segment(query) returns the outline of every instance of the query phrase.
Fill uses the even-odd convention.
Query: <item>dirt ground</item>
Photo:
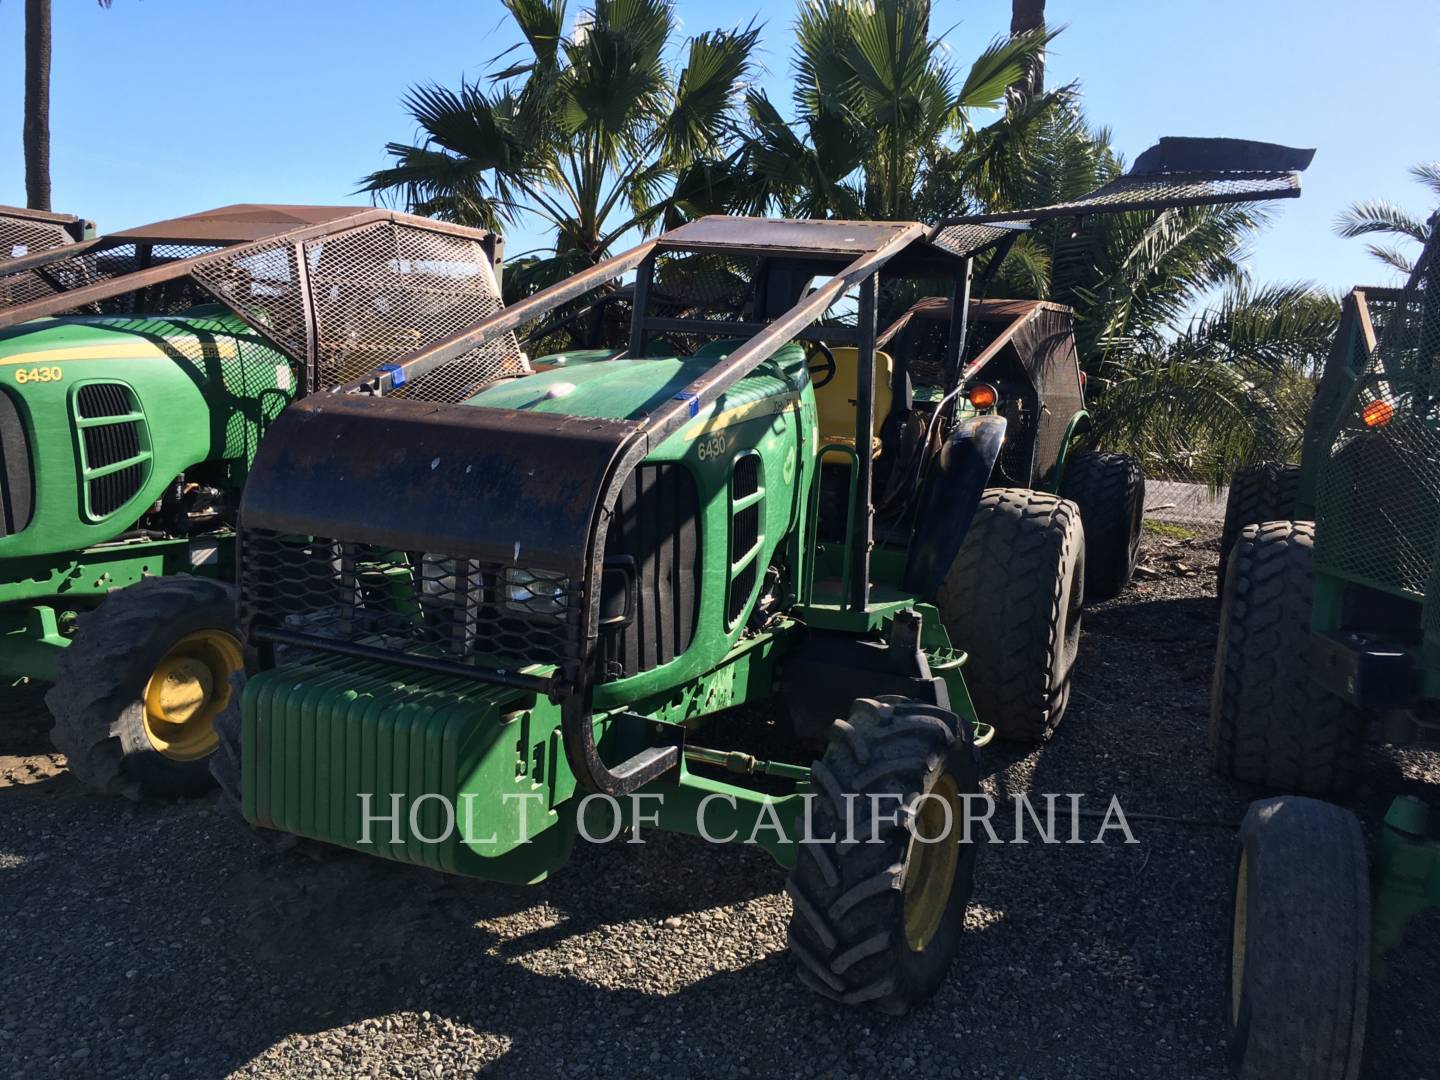
[[[262,848],[215,797],[180,805],[128,804],[86,795],[49,748],[41,694],[29,686],[0,691],[0,1018],[0,1074],[8,1076],[469,1076],[660,1076],[1225,1077],[1221,1010],[1234,832],[1249,795],[1209,773],[1204,741],[1215,627],[1214,550],[1176,536],[1147,533],[1144,575],[1119,599],[1088,610],[1074,700],[1056,739],[1038,751],[990,751],[986,767],[996,794],[1024,790],[1084,793],[1086,809],[1100,811],[1118,793],[1139,844],[993,846],[982,852],[966,940],[947,984],[929,1006],[899,1020],[820,1004],[796,983],[786,954],[783,874],[762,853],[660,835],[641,845],[581,846],[573,863],[545,885],[519,889],[445,878],[345,852],[322,860]],[[1440,921],[1418,922],[1372,996],[1367,1077],[1437,1077]],[[1393,793],[1433,791],[1440,759],[1428,752],[1374,749],[1354,805],[1372,832]]]

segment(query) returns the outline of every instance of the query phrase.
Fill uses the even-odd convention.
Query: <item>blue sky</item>
[[[414,135],[398,100],[412,81],[474,78],[515,37],[497,0],[116,0],[108,12],[90,0],[55,0],[52,122],[54,205],[115,229],[232,202],[357,203],[356,178],[384,164],[383,144]],[[1365,255],[1361,242],[1337,239],[1329,226],[1336,213],[1356,198],[1386,197],[1423,211],[1426,194],[1405,176],[1414,161],[1440,158],[1440,123],[1433,105],[1433,74],[1440,51],[1440,4],[1426,0],[1049,0],[1050,23],[1069,26],[1052,47],[1049,84],[1080,79],[1088,115],[1112,128],[1118,146],[1131,159],[1160,135],[1228,135],[1318,148],[1301,201],[1279,204],[1275,225],[1255,242],[1249,265],[1257,280],[1312,280],[1336,289],[1390,277]],[[23,3],[11,0],[0,13],[0,202],[23,203],[21,133]],[[790,0],[714,4],[679,0],[680,17],[689,33],[757,16],[764,24],[761,82],[777,101],[788,96]],[[935,0],[934,25],[964,60],[1008,27],[1009,0]],[[520,229],[509,238],[512,256],[535,240]]]

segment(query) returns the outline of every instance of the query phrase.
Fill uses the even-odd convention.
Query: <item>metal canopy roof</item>
[[[879,250],[885,243],[912,226],[907,222],[852,221],[823,219],[808,220],[778,219],[708,215],[657,237],[656,248],[664,250],[700,250],[741,249],[814,256],[845,256],[852,259]]]
[[[375,208],[262,204],[235,204],[106,234],[105,240],[116,242],[234,245],[269,238],[294,230],[330,224],[352,218],[366,219],[383,217],[390,212]]]
[[[1138,157],[1130,172],[1075,200],[1040,207],[943,219],[939,228],[996,223],[1022,223],[1094,213],[1112,213],[1299,197],[1301,190],[1300,172],[1309,166],[1315,151],[1267,143],[1230,139],[1166,137]]]
[[[83,219],[70,215],[0,204],[0,216],[11,218],[22,219],[64,226],[79,224]]]

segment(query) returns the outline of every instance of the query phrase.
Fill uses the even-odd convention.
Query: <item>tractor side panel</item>
[[[64,323],[0,337],[0,412],[6,419],[4,469],[0,469],[0,503],[7,507],[0,530],[0,560],[67,553],[110,542],[129,530],[182,472],[204,462],[232,462],[230,482],[239,484],[267,423],[289,402],[294,387],[288,362],[255,339],[235,335],[221,323],[186,324],[184,334],[169,320],[141,319]]]
[[[242,699],[242,774],[246,779],[243,803],[245,818],[255,824],[419,866],[516,883],[538,881],[564,861],[574,841],[574,824],[566,806],[576,790],[559,741],[560,710],[547,701],[470,681],[380,665],[332,659],[277,668],[252,677]]]

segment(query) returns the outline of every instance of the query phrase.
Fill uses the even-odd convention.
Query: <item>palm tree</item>
[[[1385,200],[1371,200],[1354,203],[1336,219],[1335,228],[1340,236],[1348,238],[1378,234],[1387,235],[1424,245],[1431,235],[1438,207],[1424,220]],[[1396,247],[1371,242],[1366,245],[1368,252],[1383,264],[1407,276],[1413,271],[1414,259]],[[1436,199],[1440,201],[1440,161],[1414,165],[1409,171],[1413,178],[1428,189]]]
[[[682,46],[683,63],[676,68],[669,59],[676,47],[677,27],[672,0],[594,0],[567,32],[566,0],[503,0],[525,41],[514,49],[521,57],[490,76],[488,86],[464,83],[456,90],[432,84],[412,87],[405,101],[424,138],[417,144],[391,143],[385,147],[394,164],[362,179],[362,191],[402,201],[408,209],[468,225],[498,228],[527,216],[542,219],[556,234],[551,256],[523,268],[532,288],[602,260],[624,233],[651,230],[668,210],[705,201],[711,167],[720,164],[736,139],[740,100],[759,28],[700,32]]]
[[[51,59],[51,0],[25,0],[25,60],[23,142],[27,207],[47,211],[51,209],[49,106],[49,90]]]
[[[792,216],[905,219],[956,209],[936,206],[929,183],[958,153],[969,165],[1000,137],[997,128],[1015,124],[1008,114],[984,130],[974,126],[975,113],[1004,106],[1008,87],[1023,77],[1026,61],[1039,53],[1052,35],[1040,31],[991,42],[961,77],[941,39],[930,37],[930,0],[818,0],[801,6],[796,24],[794,120],[789,122],[762,91],[747,95],[751,129],[745,152],[747,211],[777,210]],[[1024,103],[1012,112],[1030,118],[1058,105],[1068,90]]]
[[[47,211],[51,210],[49,99],[52,27],[51,0],[25,0],[25,32],[24,39],[25,61],[22,143],[25,166],[26,199],[28,208]],[[97,0],[102,8],[109,8],[112,0]]]
[[[1095,415],[1097,441],[1139,455],[1150,475],[1188,480],[1217,488],[1227,482],[1237,465],[1265,460],[1297,461],[1316,382],[1339,325],[1339,300],[1302,283],[1255,288],[1242,283],[1229,288],[1216,305],[1197,316],[1176,336],[1140,332],[1107,353],[1102,373],[1106,385]]]
[[[1012,14],[1010,32],[1013,37],[1041,32],[1045,25],[1045,0],[1012,0]],[[1025,61],[1023,77],[1011,87],[1012,92],[1032,96],[1038,95],[1043,89],[1044,73],[1044,54],[1042,50]]]

